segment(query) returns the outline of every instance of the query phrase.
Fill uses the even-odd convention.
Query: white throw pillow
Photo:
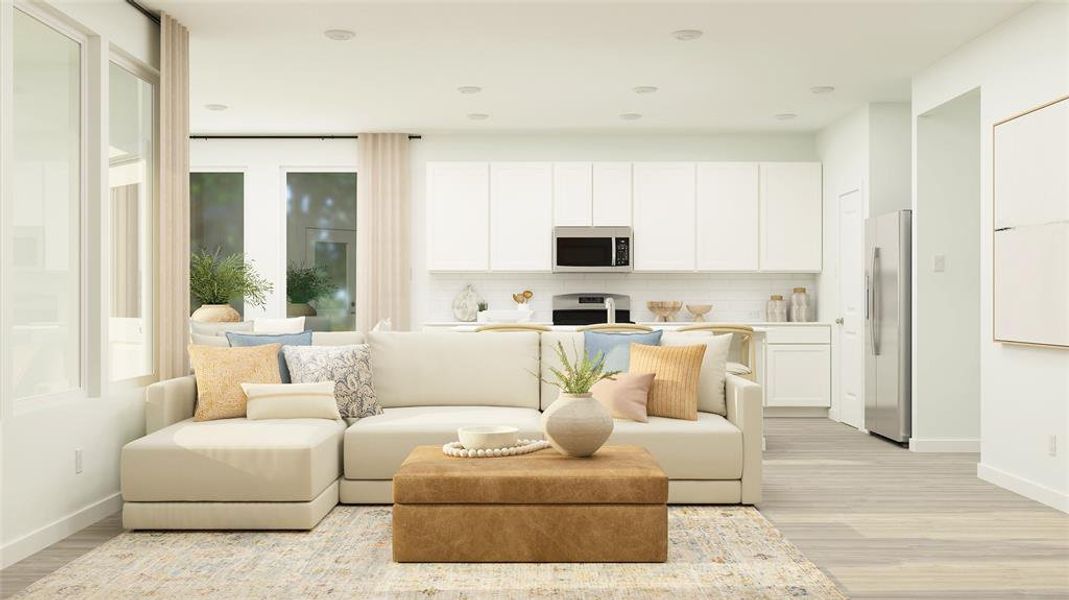
[[[231,322],[203,322],[190,320],[189,324],[191,334],[197,335],[225,337],[226,332],[241,332],[248,333],[252,332],[254,325],[252,321]]]
[[[197,345],[202,345],[220,347],[229,347],[229,343],[227,338],[221,336],[192,333],[191,338],[192,344]]]
[[[752,374],[752,369],[744,364],[736,362],[730,362],[730,360],[727,364],[727,373],[738,375],[748,375]]]
[[[733,334],[715,335],[710,336],[706,333],[666,332],[661,339],[661,346],[686,346],[703,344],[707,346],[702,363],[698,389],[698,412],[714,413],[726,417],[725,384],[727,361],[731,346]]]
[[[262,334],[273,334],[300,333],[305,330],[305,316],[291,318],[263,318],[255,319],[253,323],[253,333]]]
[[[341,418],[334,395],[335,384],[331,381],[314,383],[266,384],[242,383],[241,386],[247,396],[246,415],[249,420],[268,419],[319,418],[336,420]]]

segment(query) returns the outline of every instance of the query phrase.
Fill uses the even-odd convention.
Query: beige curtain
[[[169,15],[161,14],[160,90],[159,208],[158,255],[158,345],[159,377],[163,379],[186,375],[189,371],[186,349],[188,343],[189,291],[189,101],[188,30]]]
[[[407,134],[377,133],[361,133],[358,137],[359,152],[358,156],[356,322],[358,331],[368,331],[382,319],[390,319],[394,330],[409,330],[410,304],[410,255],[409,140]]]

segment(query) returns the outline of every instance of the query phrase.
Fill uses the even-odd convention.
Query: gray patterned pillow
[[[293,383],[312,383],[335,380],[335,397],[342,418],[355,417],[359,418],[382,414],[382,409],[377,400],[373,384],[371,356],[369,344],[341,346],[283,346],[283,352]]]

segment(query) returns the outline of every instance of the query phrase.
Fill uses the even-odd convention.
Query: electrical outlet
[[[83,471],[83,456],[82,449],[78,448],[74,452],[74,464],[75,474],[81,474]]]
[[[1057,457],[1057,435],[1050,435],[1048,445],[1048,452],[1049,456],[1053,457]]]
[[[946,268],[946,259],[945,255],[939,254],[933,256],[933,272],[945,272]]]

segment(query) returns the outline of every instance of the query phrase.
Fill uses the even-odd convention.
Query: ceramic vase
[[[237,322],[241,321],[241,316],[233,307],[228,304],[204,304],[195,310],[190,317],[191,320],[202,322]]]
[[[287,317],[299,317],[301,316],[310,317],[318,315],[316,311],[309,303],[288,303],[287,308]]]
[[[453,302],[452,307],[454,318],[461,322],[475,322],[478,311],[478,306],[482,299],[469,283],[456,297]]]
[[[588,457],[594,454],[607,440],[613,431],[614,423],[611,415],[604,406],[589,393],[583,394],[573,394],[561,393],[557,400],[544,412],[541,418],[543,432],[547,441],[556,449],[563,454],[574,457]]]

